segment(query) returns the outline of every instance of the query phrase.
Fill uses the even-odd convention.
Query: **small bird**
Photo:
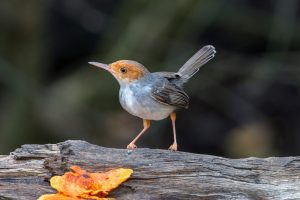
[[[216,52],[214,46],[208,45],[202,48],[197,52],[180,68],[178,72],[156,72],[152,73],[148,71],[148,69],[138,62],[130,60],[120,60],[110,64],[106,64],[95,62],[88,62],[90,64],[108,71],[116,78],[120,85],[119,96],[119,100],[122,107],[129,113],[142,119],[144,127],[140,133],[128,144],[127,149],[131,150],[137,148],[136,143],[139,138],[143,135],[150,126],[150,120],[161,120],[170,117],[172,123],[174,142],[168,149],[172,151],[177,151],[176,129],[175,126],[176,115],[175,111],[181,108],[188,108],[189,102],[189,96],[183,91],[183,86],[194,74],[198,72],[199,68],[205,64],[213,58]]]

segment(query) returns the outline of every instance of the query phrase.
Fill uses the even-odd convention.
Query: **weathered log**
[[[49,179],[54,175],[61,175],[73,165],[78,165],[87,170],[94,172],[103,171],[118,167],[128,167],[134,170],[133,176],[109,195],[118,199],[243,199],[300,199],[300,157],[263,158],[229,159],[220,157],[180,152],[170,152],[166,150],[148,149],[137,149],[128,155],[128,150],[106,148],[80,141],[67,141],[57,144],[35,145],[24,145],[7,156],[0,156],[0,199],[33,200],[46,193],[56,193],[49,185]]]

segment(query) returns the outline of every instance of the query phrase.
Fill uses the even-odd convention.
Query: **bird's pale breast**
[[[124,86],[120,88],[119,99],[122,106],[126,111],[135,116],[139,117],[143,119],[156,120],[160,120],[165,118],[169,116],[171,112],[175,111],[175,107],[167,105],[162,104],[154,100],[151,96],[151,87],[149,86],[142,86],[138,84],[137,85],[133,84],[125,86]]]

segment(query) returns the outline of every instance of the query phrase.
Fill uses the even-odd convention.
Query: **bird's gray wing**
[[[189,102],[189,98],[187,94],[179,87],[174,84],[170,83],[166,83],[161,86],[157,87],[156,87],[152,90],[151,97],[157,101],[163,104],[174,106],[178,108],[188,108]]]
[[[163,71],[165,72],[156,72],[154,73],[158,74],[163,77],[169,80],[169,81],[173,79],[179,79],[180,77],[177,73],[173,72],[167,72]]]
[[[161,76],[168,80],[171,84],[174,84],[180,88],[181,88],[184,83],[183,79],[181,79],[181,78],[177,73],[173,72],[157,72],[155,73],[160,75],[158,76]]]

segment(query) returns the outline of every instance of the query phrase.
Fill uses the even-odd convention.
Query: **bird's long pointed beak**
[[[110,72],[111,71],[109,65],[101,63],[95,62],[87,62],[90,64],[95,66],[106,70]]]

